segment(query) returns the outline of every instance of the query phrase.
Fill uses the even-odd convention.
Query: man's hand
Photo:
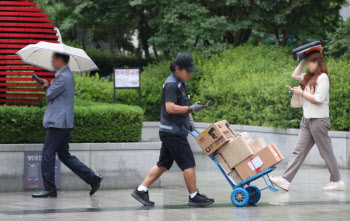
[[[190,130],[192,133],[195,129],[195,124],[194,120],[191,120],[189,121],[190,125]]]
[[[204,105],[200,105],[200,103],[199,105],[200,101],[195,102],[192,106],[189,107],[192,109],[192,112],[198,112],[206,108],[206,106]]]
[[[48,87],[49,86],[49,82],[45,79],[41,78],[40,79],[43,83],[42,87]]]
[[[54,78],[50,81],[50,85],[53,85],[55,81],[55,78]]]

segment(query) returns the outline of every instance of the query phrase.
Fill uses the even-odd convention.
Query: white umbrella
[[[25,63],[40,67],[50,71],[55,71],[51,63],[52,53],[55,52],[70,55],[70,60],[68,65],[72,72],[77,73],[81,73],[96,70],[98,70],[98,68],[88,55],[84,51],[84,50],[68,46],[62,43],[51,43],[42,41],[36,44],[31,44],[23,48],[16,53],[21,59]]]

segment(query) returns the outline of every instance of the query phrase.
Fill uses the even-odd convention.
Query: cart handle
[[[195,139],[197,136],[197,135],[193,133],[193,132],[189,130],[189,132]],[[196,131],[199,135],[201,133],[196,129],[195,128],[195,133]]]

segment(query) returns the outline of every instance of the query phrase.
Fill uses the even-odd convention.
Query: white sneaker
[[[290,183],[287,181],[282,177],[270,177],[271,182],[275,185],[285,190],[286,191],[288,191],[290,187]]]
[[[334,191],[343,191],[345,190],[345,186],[344,183],[334,182],[330,182],[327,186],[323,188],[323,191],[327,192]]]

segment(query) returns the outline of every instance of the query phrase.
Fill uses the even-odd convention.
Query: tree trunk
[[[284,47],[285,47],[288,41],[289,33],[289,27],[292,22],[292,19],[288,19],[287,22],[287,23],[283,31],[283,37],[281,46]]]
[[[168,57],[170,53],[170,50],[164,50],[163,53],[165,57]]]
[[[253,29],[242,29],[242,30],[235,32],[233,36],[234,36],[234,45],[237,46],[241,45],[242,44],[247,42],[251,34],[252,30]]]
[[[159,62],[159,59],[157,51],[154,45],[153,47],[153,51],[156,58],[157,62]]]
[[[138,25],[138,37],[142,46],[142,50],[144,51],[146,59],[150,57],[148,40],[150,37],[151,30],[150,29],[148,26],[148,22],[146,17],[142,10],[140,11],[138,11],[140,18]]]
[[[86,31],[87,30],[83,29],[82,43],[82,44],[84,51],[86,48],[85,41]]]
[[[234,42],[234,37],[232,32],[226,32],[225,37],[225,41],[230,44],[233,44]]]
[[[276,42],[276,44],[279,44],[279,28],[278,27],[274,27]]]
[[[281,46],[284,47],[285,47],[288,41],[289,33],[289,28],[292,23],[294,18],[292,13],[291,11],[287,18],[287,22],[283,31],[283,37]],[[289,0],[288,4],[291,9],[293,2],[293,0]]]
[[[282,47],[285,47],[288,41],[288,39],[289,35],[287,31],[283,34]]]

